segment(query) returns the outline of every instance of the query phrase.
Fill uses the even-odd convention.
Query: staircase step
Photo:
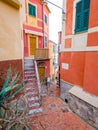
[[[26,88],[27,93],[28,92],[34,92],[38,90],[37,86],[33,86],[31,89],[30,87]]]
[[[27,71],[33,71],[35,69],[33,68],[24,68],[25,73]]]
[[[29,106],[30,108],[35,107],[39,107],[41,105],[38,103],[32,103],[34,104],[29,104]]]
[[[39,97],[35,96],[37,97],[28,98],[28,101],[34,101],[39,100]]]
[[[30,116],[32,114],[42,113],[40,112],[42,112],[42,108],[37,108],[39,109],[34,109],[29,111]]]
[[[31,76],[36,75],[35,72],[30,73],[28,72],[29,73],[24,73],[24,76]]]
[[[25,78],[24,82],[25,81],[28,81],[33,80],[33,81],[37,79],[34,77],[32,78]]]
[[[27,83],[26,85],[26,89],[32,88],[31,89],[35,87],[37,87],[37,83]]]
[[[30,62],[34,63],[35,62],[31,59],[25,59],[24,62]]]
[[[31,92],[33,91],[31,91],[27,93],[27,96],[30,98],[35,95],[39,96],[38,95],[38,92],[36,91]]]
[[[28,61],[24,63],[24,66],[34,66],[34,63],[32,62],[28,62]]]
[[[36,75],[35,70],[35,65],[33,59],[29,59],[27,57],[24,61],[24,82],[28,83],[26,85],[25,91],[26,90],[27,97],[29,106],[28,105],[29,109],[29,114],[33,114],[42,112],[42,109],[40,107],[40,100],[38,87]]]
[[[24,74],[31,74],[29,75],[35,74],[35,70],[31,71],[32,72],[28,71],[30,72],[26,71],[25,70]]]
[[[35,88],[35,89],[32,89],[32,90],[31,89],[27,90],[27,93],[30,93],[31,95],[28,95],[28,97],[31,97],[31,95],[33,96],[34,95],[35,96],[35,95],[38,96],[39,92],[38,89]],[[31,93],[32,93],[32,94]]]
[[[36,75],[34,74],[24,74],[24,78],[36,78]]]

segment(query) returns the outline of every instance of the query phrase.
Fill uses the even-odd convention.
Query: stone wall
[[[68,97],[69,93],[68,91],[72,88],[72,85],[67,83],[62,80],[60,80],[60,81],[61,94],[60,95],[61,99],[65,101],[66,98],[68,101]]]
[[[69,96],[69,105],[72,111],[76,113],[76,114],[82,118],[88,123],[97,129],[98,129],[98,108],[95,107],[82,100],[70,93]]]

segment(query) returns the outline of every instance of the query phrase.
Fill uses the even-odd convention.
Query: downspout
[[[42,3],[42,27],[43,31],[42,29],[43,35],[43,49],[44,47],[44,3]]]

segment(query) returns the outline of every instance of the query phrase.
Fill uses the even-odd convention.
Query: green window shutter
[[[35,17],[36,15],[36,7],[30,4],[28,5],[29,9],[29,15],[30,15]]]
[[[83,25],[82,26],[83,30],[87,30],[88,29],[89,15],[90,1],[91,0],[84,0],[83,5],[83,11],[84,9],[83,16]]]
[[[84,10],[89,9],[90,5],[90,0],[84,0],[83,5],[84,3]]]
[[[29,11],[30,16],[32,11],[31,4],[28,5]]]
[[[91,0],[82,0],[76,4],[76,18],[75,27],[75,31],[76,33],[79,32],[87,30],[88,28],[89,15],[90,1]]]
[[[81,21],[82,15],[81,17],[82,7],[82,1],[81,1],[77,3],[76,6],[76,19],[75,28],[75,32],[79,32],[81,28]]]

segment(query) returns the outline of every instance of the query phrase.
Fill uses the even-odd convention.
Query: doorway
[[[40,67],[39,65],[38,69],[40,81],[43,85],[45,78],[45,67]]]
[[[36,44],[36,37],[29,37],[30,45],[30,56],[34,56],[36,47],[37,47]]]

